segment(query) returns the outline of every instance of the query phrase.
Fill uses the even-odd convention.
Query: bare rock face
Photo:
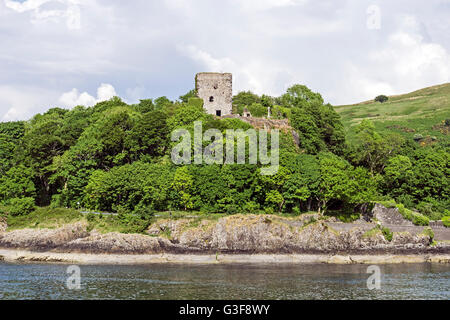
[[[378,220],[382,225],[388,225],[411,226],[415,225],[410,221],[405,219],[399,211],[398,208],[387,208],[380,204],[375,204],[375,205],[372,211],[372,216]]]
[[[313,223],[307,223],[308,219],[301,219],[295,222],[261,215],[235,215],[219,219],[217,222],[203,222],[195,228],[188,228],[189,222],[181,221],[173,225],[171,242],[177,245],[178,251],[181,247],[187,250],[198,250],[202,252],[247,253],[322,253],[345,252],[387,252],[404,248],[411,250],[422,250],[429,246],[430,238],[424,235],[412,235],[408,233],[395,233],[392,242],[387,241],[380,231],[368,235],[367,225],[353,224],[348,230],[336,231],[324,221],[317,221]],[[172,227],[164,222],[155,229],[159,230]],[[373,228],[377,227],[373,223]]]
[[[87,224],[83,222],[79,222],[74,224],[68,225],[58,229],[27,229],[19,230],[3,233],[0,237],[0,247],[11,248],[17,248],[41,251],[50,250],[63,245],[72,240],[88,236],[87,228]]]
[[[148,231],[152,235],[111,233],[101,234],[95,231],[87,232],[87,224],[81,222],[56,229],[27,229],[0,233],[0,247],[39,251],[132,254],[179,253],[285,253],[363,253],[367,254],[404,252],[415,253],[433,252],[444,253],[450,252],[450,245],[440,243],[432,246],[430,236],[423,234],[412,234],[408,232],[395,232],[391,241],[386,240],[383,234],[376,224],[364,223],[345,224],[344,228],[340,223],[317,220],[317,216],[303,216],[293,219],[263,215],[232,215],[217,220],[180,219],[176,220],[161,220],[152,225]]]
[[[2,218],[0,218],[0,233],[6,232],[7,226],[7,225],[6,221]]]
[[[175,220],[165,219],[159,221],[151,226],[150,227],[147,232],[149,235],[156,236],[162,234],[160,233],[170,232],[171,237],[175,239],[176,239],[181,235],[183,231],[191,222],[189,219],[181,219]]]
[[[169,251],[172,245],[168,240],[161,238],[157,238],[136,234],[130,234],[112,233],[104,234],[94,233],[87,237],[74,240],[69,242],[58,248],[58,251],[68,252],[69,251],[93,253],[106,253],[129,254],[145,254],[160,253],[165,251]]]

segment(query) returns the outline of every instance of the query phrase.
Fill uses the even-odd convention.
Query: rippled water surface
[[[129,266],[81,266],[81,290],[67,290],[66,283],[68,277],[66,265],[15,264],[0,263],[0,299],[446,299],[450,299],[450,266],[442,264],[417,264],[381,265],[381,290],[367,290],[367,266],[363,265],[234,265],[161,265]]]

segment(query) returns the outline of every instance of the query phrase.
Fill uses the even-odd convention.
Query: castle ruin
[[[197,96],[204,101],[204,109],[210,114],[221,117],[221,116],[232,115],[232,73],[219,73],[206,72],[202,73],[198,73],[195,78]]]

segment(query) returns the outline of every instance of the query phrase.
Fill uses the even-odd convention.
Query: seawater
[[[0,263],[0,299],[158,299],[284,299],[288,300],[309,299],[443,299],[448,300],[450,296],[450,265],[429,263],[380,265],[381,273],[381,290],[367,290],[367,280],[371,274],[367,273],[367,265],[290,264],[230,265],[196,265],[162,264],[125,266],[109,265],[81,265],[81,290],[68,290],[66,283],[68,278],[67,265],[33,264],[16,264]]]

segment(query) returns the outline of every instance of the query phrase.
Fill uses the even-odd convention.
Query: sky
[[[142,99],[164,96],[174,99],[194,88],[194,77],[197,72],[233,72],[233,93],[250,90],[259,94],[281,95],[290,86],[297,83],[306,85],[316,92],[320,92],[326,101],[334,105],[349,104],[371,99],[380,94],[387,95],[405,93],[428,86],[450,82],[450,0],[241,0],[25,0],[0,0],[0,121],[26,120],[53,107],[71,108],[77,105],[89,106],[117,95],[128,103],[135,103]]]

